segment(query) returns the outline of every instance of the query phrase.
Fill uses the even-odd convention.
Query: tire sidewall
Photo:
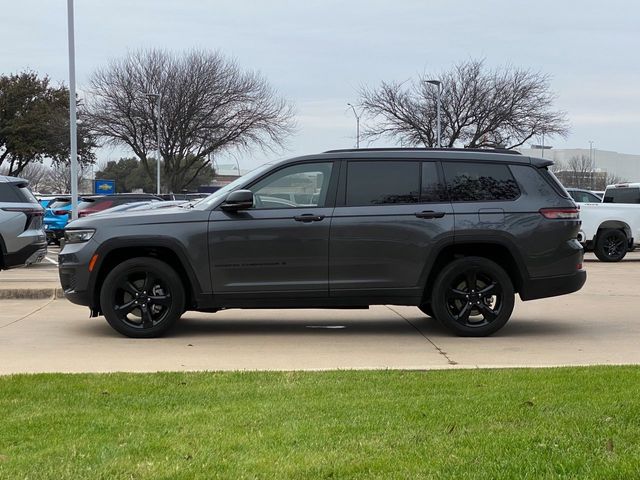
[[[511,316],[515,302],[515,295],[512,282],[506,271],[493,261],[480,257],[464,257],[453,261],[442,270],[437,278],[431,299],[431,305],[436,318],[446,327],[459,336],[478,337],[491,335],[503,327]],[[490,274],[495,280],[499,282],[502,289],[502,304],[500,313],[494,321],[482,327],[469,327],[461,324],[453,319],[446,306],[446,293],[453,280],[470,268],[478,268]]]
[[[179,276],[171,266],[157,259],[146,257],[141,257],[128,260],[120,264],[108,273],[100,288],[100,301],[101,309],[109,325],[123,335],[135,338],[151,338],[159,336],[171,328],[184,312],[185,298],[184,288]],[[113,299],[115,291],[123,277],[132,273],[144,271],[153,273],[163,280],[169,288],[172,302],[165,320],[149,329],[138,329],[130,326],[120,320],[113,307]]]

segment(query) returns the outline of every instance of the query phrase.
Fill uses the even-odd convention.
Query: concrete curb
[[[53,298],[57,299],[64,298],[64,293],[61,287],[47,287],[43,288],[0,288],[0,300],[5,299],[44,299]]]

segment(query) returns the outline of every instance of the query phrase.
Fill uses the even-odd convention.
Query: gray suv
[[[42,261],[47,251],[46,246],[46,237],[43,225],[44,210],[40,205],[29,189],[27,181],[19,178],[0,175],[0,270],[23,266]]]
[[[231,308],[364,308],[377,304],[414,305],[460,336],[486,336],[499,330],[511,316],[516,292],[524,301],[575,292],[583,286],[587,273],[582,269],[583,249],[576,239],[580,224],[577,206],[548,169],[550,161],[522,156],[511,151],[439,149],[369,149],[330,151],[263,166],[195,204],[160,210],[90,217],[73,222],[65,229],[66,243],[59,257],[59,273],[66,297],[74,303],[89,306],[93,317],[102,313],[114,330],[131,337],[155,337],[165,332],[187,309],[210,312]]]

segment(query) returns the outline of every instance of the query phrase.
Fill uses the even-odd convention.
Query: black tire
[[[439,273],[431,298],[431,305],[436,318],[446,327],[460,336],[479,337],[491,335],[504,326],[511,316],[514,306],[514,291],[512,281],[506,272],[496,262],[480,257],[466,257],[452,261]]]
[[[435,318],[432,307],[430,303],[422,303],[418,308],[426,315],[432,318]]]
[[[606,229],[598,233],[595,244],[594,253],[599,260],[605,262],[616,262],[620,261],[625,257],[628,250],[628,241],[624,232],[616,229]]]
[[[132,338],[151,338],[161,336],[178,320],[184,311],[185,303],[185,292],[180,277],[172,267],[157,259],[146,257],[138,257],[123,262],[108,273],[101,287],[100,294],[101,309],[108,323],[119,333]]]

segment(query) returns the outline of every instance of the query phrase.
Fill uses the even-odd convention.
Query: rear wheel
[[[442,270],[438,276],[431,299],[431,304],[436,318],[445,326],[458,335],[476,337],[491,335],[503,327],[510,318],[514,305],[514,290],[511,280],[505,271],[493,261],[480,257],[465,257],[453,261]]]
[[[115,267],[106,277],[100,290],[100,302],[101,308],[109,324],[121,334],[135,338],[148,338],[160,336],[170,328],[183,314],[185,303],[185,294],[180,277],[168,264],[153,258],[141,257],[128,260]]]
[[[606,230],[602,230],[598,235],[595,244],[594,253],[600,261],[607,262],[617,262],[623,259],[626,255],[628,248],[628,241],[626,236],[623,231],[615,229],[608,229]]]

